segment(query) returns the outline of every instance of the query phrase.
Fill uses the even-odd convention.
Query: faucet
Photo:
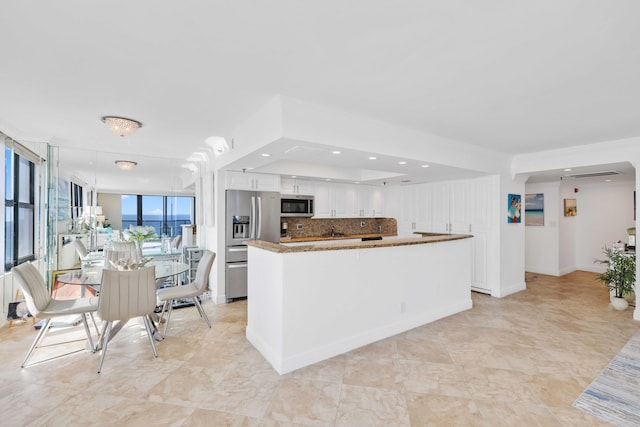
[[[331,237],[335,237],[335,231],[333,226],[331,226]]]

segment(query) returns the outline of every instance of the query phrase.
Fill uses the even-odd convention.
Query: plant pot
[[[611,304],[614,309],[622,311],[626,310],[628,307],[628,303],[626,299],[624,298],[613,297],[611,300]]]

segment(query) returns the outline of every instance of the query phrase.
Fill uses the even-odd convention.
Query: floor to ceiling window
[[[35,177],[36,165],[26,149],[22,149],[16,142],[5,144],[5,271],[10,270],[13,266],[35,259],[34,243],[35,211]]]
[[[184,224],[190,224],[195,223],[195,198],[184,196],[127,195],[122,195],[122,225],[123,229],[127,229],[131,225],[135,226],[138,225],[154,227],[158,236],[163,236],[173,237],[181,234],[181,226]]]

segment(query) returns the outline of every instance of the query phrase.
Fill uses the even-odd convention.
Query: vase
[[[612,299],[611,297],[611,304],[614,309],[622,311],[626,310],[628,307],[628,303],[626,299],[624,298],[613,297]]]

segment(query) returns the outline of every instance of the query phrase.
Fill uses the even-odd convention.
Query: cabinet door
[[[488,283],[488,263],[487,259],[488,255],[488,232],[474,232],[472,242],[472,258],[471,273],[472,271],[471,285],[473,289],[479,291],[487,293],[491,293],[490,287]]]
[[[450,199],[449,203],[450,209],[449,215],[450,221],[450,232],[457,233],[468,233],[470,228],[470,216],[468,212],[470,205],[469,201],[470,195],[469,189],[470,185],[468,181],[455,181],[450,184]]]
[[[432,186],[432,230],[435,232],[449,232],[449,226],[450,222],[449,215],[449,183],[434,183]]]
[[[253,178],[251,173],[238,172],[234,171],[226,171],[226,189],[253,190]]]
[[[301,180],[297,180],[295,181],[296,189],[296,194],[307,195],[313,195],[315,189],[314,182],[310,181]]]
[[[294,179],[290,178],[281,178],[280,190],[282,194],[296,194],[296,182]]]
[[[314,210],[315,208],[314,217],[317,218],[328,218],[332,217],[333,209],[333,204],[331,199],[332,193],[330,186],[326,183],[318,183],[315,188],[314,201]]]
[[[416,208],[415,231],[432,231],[431,208],[431,184],[420,184],[416,186],[415,202]]]
[[[471,214],[470,222],[472,226],[471,232],[474,233],[477,231],[487,231],[491,229],[491,203],[492,197],[491,193],[492,187],[491,178],[481,178],[472,182],[472,194],[470,198],[471,202],[470,216]]]
[[[369,199],[371,204],[370,215],[374,217],[385,217],[385,192],[383,188],[375,187],[370,188],[370,195]]]
[[[253,178],[254,187],[256,190],[265,191],[280,191],[280,175],[262,174],[253,174],[252,180]]]
[[[352,185],[346,184],[346,205],[347,203],[346,211],[347,217],[354,218],[363,216],[363,213],[360,207],[360,196],[362,188],[358,185]]]
[[[333,194],[333,217],[342,218],[348,217],[348,199],[347,186],[343,184],[331,184],[331,190]]]
[[[417,225],[417,218],[416,189],[414,185],[407,186],[403,186],[399,188],[399,201],[400,205],[399,210],[399,214],[396,218],[398,223],[398,236],[403,237],[416,237],[413,233],[416,229]]]

